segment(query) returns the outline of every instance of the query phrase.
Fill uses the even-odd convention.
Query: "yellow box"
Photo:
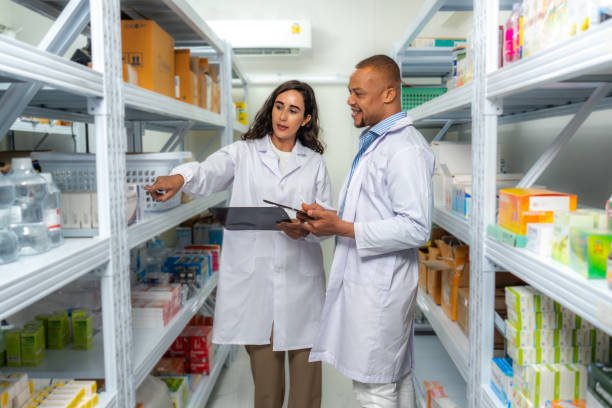
[[[170,97],[174,97],[174,39],[152,20],[122,20],[122,52],[123,62],[134,66],[137,73],[139,86]]]
[[[511,188],[500,190],[499,207],[499,225],[517,234],[526,235],[527,231],[527,224],[532,223],[552,223],[554,220],[554,215],[555,211],[575,211],[577,206],[577,197],[574,195],[542,189],[528,188]]]

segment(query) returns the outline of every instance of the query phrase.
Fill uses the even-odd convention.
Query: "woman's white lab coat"
[[[418,248],[427,242],[430,232],[432,201],[431,178],[434,166],[434,156],[420,133],[413,128],[409,118],[402,118],[385,134],[377,138],[361,158],[346,192],[346,181],[340,196],[342,200],[346,193],[342,218],[354,223],[355,238],[338,237],[319,331],[310,355],[310,361],[321,360],[330,363],[349,378],[366,383],[388,383],[397,381],[410,372],[413,366],[412,346],[413,316],[416,304],[418,273]]]
[[[254,345],[269,344],[273,326],[273,350],[288,350],[310,348],[315,336],[324,300],[325,282],[322,253],[318,238],[311,236],[298,240],[293,240],[280,231],[225,231],[221,259],[212,341],[219,344],[239,344]],[[272,149],[270,137],[260,139],[236,142],[217,151],[201,163],[187,163],[173,170],[172,174],[181,174],[185,180],[183,191],[193,195],[204,196],[231,188],[230,206],[265,206],[264,198],[300,209],[302,203],[318,202],[329,206],[331,202],[331,187],[323,156],[297,142],[285,167],[285,174],[281,176],[277,157]]]

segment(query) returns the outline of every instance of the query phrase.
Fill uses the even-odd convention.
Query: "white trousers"
[[[415,392],[413,384],[413,376],[411,372],[398,382],[382,384],[362,383],[357,381],[353,381],[353,387],[357,400],[363,408],[417,408]]]

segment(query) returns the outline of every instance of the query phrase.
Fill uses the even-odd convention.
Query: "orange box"
[[[458,295],[457,300],[457,323],[463,332],[467,337],[469,334],[469,288],[459,288],[457,292]]]
[[[526,235],[527,231],[527,224],[532,223],[552,223],[554,220],[554,213],[557,211],[575,211],[577,207],[577,196],[569,194],[542,189],[528,188],[511,188],[500,190],[499,207],[499,225],[519,235]]]
[[[461,288],[469,288],[469,262],[463,265],[461,269],[446,270],[442,271],[441,294],[441,307],[444,312],[452,321],[456,321],[458,318],[458,290]]]
[[[428,260],[424,262],[427,267],[427,293],[429,293],[435,303],[439,305],[441,302],[441,276],[442,270],[447,266],[445,264],[437,259],[440,252],[438,248],[434,247],[429,247]]]
[[[462,287],[469,287],[469,247],[458,243],[452,245],[442,240],[436,240],[436,244],[440,250],[440,260],[446,267],[442,269],[441,282],[441,306],[446,315],[453,321],[457,320],[457,309],[458,289]]]
[[[132,65],[138,74],[138,82],[139,86],[170,97],[174,97],[174,39],[152,20],[122,20],[122,54],[123,62]]]
[[[175,98],[184,102],[197,105],[198,97],[196,93],[197,89],[197,75],[191,71],[191,61],[190,50],[186,49],[174,50],[175,78]]]

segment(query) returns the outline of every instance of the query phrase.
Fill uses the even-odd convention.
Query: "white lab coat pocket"
[[[389,290],[393,277],[395,259],[395,255],[382,255],[380,256],[374,256],[358,258],[354,257],[357,261],[352,265],[348,266],[345,273],[345,279],[357,283],[370,286],[372,285],[377,288],[384,290]]]

